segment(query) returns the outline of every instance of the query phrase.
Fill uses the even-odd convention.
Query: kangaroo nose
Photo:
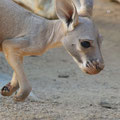
[[[104,64],[100,64],[96,65],[96,70],[100,71],[99,70],[101,71],[102,70],[104,69]]]
[[[96,74],[100,72],[100,71],[104,69],[104,63],[99,61],[100,60],[90,60],[92,61],[88,61],[86,62],[86,66],[85,66],[83,71],[84,71],[89,74]]]

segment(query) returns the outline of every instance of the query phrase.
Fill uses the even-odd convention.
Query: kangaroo
[[[54,48],[63,45],[69,54],[70,54],[81,69],[83,71],[89,74],[96,74],[100,72],[104,67],[104,63],[103,58],[101,52],[101,38],[96,27],[95,26],[93,21],[90,16],[92,12],[93,3],[92,0],[80,0],[84,3],[83,1],[87,1],[86,7],[82,7],[81,11],[78,15],[78,13],[75,6],[72,0],[55,0],[56,8],[56,12],[59,19],[57,20],[48,20],[32,13],[26,10],[15,3],[11,0],[0,0],[0,51],[4,53],[6,59],[14,71],[13,76],[11,81],[1,89],[1,94],[4,96],[9,96],[13,94],[17,89],[19,89],[17,93],[14,97],[14,101],[23,101],[28,96],[32,89],[31,85],[30,85],[24,72],[23,63],[23,57],[33,55],[42,55],[43,53],[51,48]]]
[[[25,8],[33,12],[38,15],[39,15],[48,19],[54,19],[58,18],[56,14],[55,7],[55,0],[12,0],[15,2]],[[72,0],[75,5],[77,9],[78,14],[81,15],[78,13],[82,13],[84,15],[85,15],[85,13],[89,14],[89,13],[93,11],[90,9],[94,8],[92,7],[93,5],[93,1],[91,0],[92,1],[88,0]],[[85,11],[84,14],[83,11],[84,11]],[[82,9],[82,12],[81,11]]]
[[[36,14],[46,18],[49,19],[56,19],[57,17],[55,9],[55,0],[12,0],[15,2],[25,8],[31,11]]]

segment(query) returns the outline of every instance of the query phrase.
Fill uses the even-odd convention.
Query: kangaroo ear
[[[64,25],[67,29],[67,31],[72,31],[74,28],[78,23],[78,14],[75,6],[73,2],[71,1],[73,0],[56,0],[56,11],[58,18],[62,21]]]

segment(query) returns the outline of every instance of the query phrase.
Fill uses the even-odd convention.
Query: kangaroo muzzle
[[[104,69],[104,62],[100,62],[99,60],[87,60],[87,61],[83,63],[82,70],[83,71],[88,74],[95,75],[93,74],[97,74]]]

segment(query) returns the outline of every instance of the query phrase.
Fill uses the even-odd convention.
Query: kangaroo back
[[[30,19],[29,19],[32,15],[33,14],[28,11],[24,9],[12,1],[10,0],[0,0],[0,42],[1,40],[1,39],[10,38],[14,37],[19,34],[26,31],[25,29],[29,27],[26,27],[29,25],[25,23],[29,22],[27,23],[29,23]]]

